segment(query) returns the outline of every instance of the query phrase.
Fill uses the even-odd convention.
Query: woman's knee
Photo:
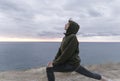
[[[52,67],[46,67],[46,72],[50,72],[54,70],[53,69]]]

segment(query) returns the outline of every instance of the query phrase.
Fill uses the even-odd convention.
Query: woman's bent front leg
[[[55,81],[54,70],[53,72],[53,67],[47,67],[46,70],[48,81]]]
[[[51,67],[47,67],[46,70],[48,81],[55,81],[54,71],[55,72],[71,72],[75,70],[77,68],[68,64],[63,65],[65,64],[62,65],[58,65]]]

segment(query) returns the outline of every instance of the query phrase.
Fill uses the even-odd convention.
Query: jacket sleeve
[[[55,61],[61,54],[61,49],[59,48],[57,53],[53,61]]]
[[[75,51],[77,47],[78,44],[76,36],[73,36],[67,46],[63,51],[61,55],[54,61],[53,60],[53,65],[55,65],[63,63],[67,61],[72,55]]]

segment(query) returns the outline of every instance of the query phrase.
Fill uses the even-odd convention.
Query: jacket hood
[[[77,33],[79,29],[79,25],[75,22],[71,20],[69,20],[70,25],[69,26],[67,30],[66,29],[66,33],[63,33],[67,36],[71,34],[76,34]]]

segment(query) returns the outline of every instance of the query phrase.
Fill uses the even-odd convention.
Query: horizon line
[[[62,42],[62,38],[12,38],[8,37],[10,38],[6,37],[0,37],[0,42]],[[120,40],[116,39],[118,40],[111,40],[114,38],[110,39],[105,39],[105,36],[104,38],[102,37],[94,37],[96,38],[90,37],[92,38],[78,38],[78,41],[81,42],[120,42]]]

